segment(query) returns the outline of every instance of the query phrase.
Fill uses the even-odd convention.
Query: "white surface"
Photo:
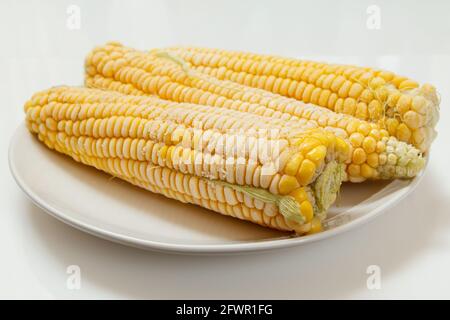
[[[303,4],[298,1],[191,1],[94,1],[39,1],[19,2],[11,0],[0,3],[0,71],[0,91],[3,115],[0,119],[0,149],[3,155],[0,159],[0,201],[2,220],[0,232],[2,258],[0,266],[0,298],[450,298],[450,175],[449,164],[450,113],[447,106],[450,96],[450,23],[447,16],[450,9],[449,1],[418,2],[408,1],[319,1]],[[30,203],[14,182],[8,171],[7,148],[13,132],[23,119],[22,104],[33,92],[57,84],[81,84],[83,57],[91,47],[111,39],[140,48],[180,44],[189,44],[253,50],[383,67],[436,85],[442,95],[441,120],[438,126],[439,136],[434,144],[428,170],[422,182],[410,197],[369,224],[326,241],[278,251],[248,255],[211,257],[166,255],[131,248],[105,241],[76,230],[52,218]],[[81,9],[81,30],[66,29],[66,9],[69,4],[78,4]],[[376,3],[381,10],[381,30],[366,29],[366,8]],[[80,265],[82,278],[81,290],[68,290],[66,268],[70,265]],[[381,269],[381,290],[369,290],[366,285],[368,265],[378,265]]]
[[[293,237],[291,233],[279,232],[217,214],[213,214],[197,206],[184,204],[131,187],[128,183],[99,172],[48,149],[33,136],[22,122],[11,139],[9,151],[9,164],[13,177],[24,192],[37,206],[63,222],[99,237],[135,247],[161,252],[193,254],[216,254],[253,252],[292,247],[330,238],[368,222],[381,213],[392,207],[416,189],[426,170],[410,180],[379,181],[358,185],[347,183],[340,190],[338,202],[328,210],[328,217],[324,222],[324,231],[317,234],[298,237]]]

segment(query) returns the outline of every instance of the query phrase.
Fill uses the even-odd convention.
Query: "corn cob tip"
[[[435,128],[439,120],[440,110],[439,111],[440,99],[435,87],[429,84],[425,84],[420,87],[415,88],[407,91],[408,95],[412,97],[409,110],[405,107],[407,111],[399,115],[411,133],[412,144],[422,152],[428,151],[437,134],[437,132]],[[401,139],[405,141],[409,140]]]
[[[385,161],[379,168],[380,177],[384,179],[401,178],[411,178],[417,175],[425,166],[425,159],[421,152],[416,148],[404,142],[399,141],[393,137],[385,138],[383,139],[386,144],[386,150],[383,156]]]

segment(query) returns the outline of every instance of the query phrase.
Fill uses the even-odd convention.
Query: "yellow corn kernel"
[[[399,121],[397,119],[393,118],[390,118],[386,120],[386,126],[389,133],[391,135],[395,136],[396,134],[397,129],[399,125]]]
[[[383,113],[383,108],[380,102],[376,100],[372,100],[369,104],[368,106],[368,110],[370,119],[379,119]]]
[[[346,81],[345,77],[338,75],[333,81],[330,88],[332,91],[337,92],[344,83]]]
[[[388,131],[384,129],[380,129],[382,130],[379,130],[380,136],[380,138],[388,137],[389,135]]]
[[[164,144],[169,145],[173,144],[172,141],[172,134],[170,133],[166,133],[163,138],[163,140]]]
[[[52,118],[47,118],[45,121],[46,126],[51,130],[54,131],[58,130],[57,129],[57,122]]]
[[[357,132],[355,132],[350,135],[349,140],[353,147],[360,147],[364,139],[364,137],[361,133]]]
[[[375,151],[376,149],[376,141],[373,137],[369,136],[365,138],[362,144],[362,146],[363,148],[366,153],[371,153]]]
[[[301,148],[302,152],[308,152],[314,148],[320,145],[321,143],[319,139],[311,137],[307,137],[304,141],[302,141],[300,145],[300,150]]]
[[[351,163],[353,164],[348,165],[347,170],[350,176],[357,177],[359,177],[361,173],[360,174],[360,169],[361,169],[360,165],[358,165]]]
[[[172,134],[169,134],[169,136],[170,140],[165,144],[178,144],[183,138],[184,130],[179,129],[175,129]]]
[[[412,101],[411,108],[413,110],[421,114],[426,114],[427,110],[426,105],[426,99],[422,96],[415,96]]]
[[[311,98],[312,93],[315,88],[314,85],[310,84],[307,84],[303,93],[302,99],[305,103],[309,103]]]
[[[374,96],[371,90],[367,89],[364,89],[364,90],[361,94],[359,98],[362,102],[369,103],[374,99]]]
[[[328,74],[324,79],[322,85],[323,88],[326,89],[330,89],[332,83],[335,77],[335,75],[333,74]]]
[[[344,160],[347,158],[350,151],[350,148],[347,142],[341,138],[337,137],[336,138],[336,143],[335,147],[341,156],[342,160]]]
[[[159,157],[161,158],[164,163],[166,159],[167,149],[168,151],[168,146],[164,145],[160,150],[159,148],[158,154],[159,152]]]
[[[306,154],[306,158],[316,163],[317,164],[324,159],[326,155],[327,149],[325,146],[321,145],[319,145],[310,151]]]
[[[369,83],[369,87],[374,90],[384,85],[386,82],[383,78],[379,77],[374,77]]]
[[[396,106],[396,105],[398,101],[401,96],[401,93],[397,91],[393,92],[391,92],[388,97],[386,103],[387,101],[387,105],[392,107]]]
[[[322,90],[320,89],[322,88],[315,88],[312,93],[311,96],[311,101],[309,101],[313,104],[316,104],[317,106],[320,96]]]
[[[361,119],[366,120],[368,116],[368,111],[367,104],[363,102],[359,102],[356,107],[355,115],[356,117]]]
[[[331,93],[329,98],[328,101],[327,105],[324,106],[328,108],[332,110],[336,109],[335,108],[335,105],[338,99],[338,95],[337,94],[333,92],[334,93]]]
[[[319,218],[316,217],[312,219],[311,223],[311,227],[307,234],[312,234],[317,233],[322,231],[322,224]]]
[[[366,158],[366,154],[364,150],[365,149],[360,148],[356,148],[353,152],[353,156],[352,157],[353,163],[357,164],[361,164],[365,162],[367,157]]]
[[[397,131],[396,135],[399,140],[407,142],[411,137],[411,131],[407,126],[406,124],[402,123],[397,127]]]
[[[319,140],[321,144],[328,147],[330,143],[331,143],[334,141],[335,137],[334,135],[328,132],[319,132],[315,133],[311,133],[311,135],[310,136],[315,138]]]
[[[302,202],[301,201],[300,208],[301,213],[305,218],[306,222],[310,222],[313,218],[314,214],[313,208],[310,202],[306,200]]]
[[[386,147],[385,143],[381,141],[379,141],[377,142],[376,151],[377,153],[381,153],[385,151]]]
[[[404,81],[408,79],[405,77],[400,76],[396,75],[391,81],[391,83],[392,83],[397,87]]]
[[[404,122],[409,128],[414,129],[418,129],[421,125],[421,117],[417,112],[410,110],[411,111],[407,111],[403,116],[403,120]]]
[[[172,159],[173,153],[176,147],[172,145],[173,146],[169,146],[166,152],[166,163],[168,167],[173,167],[173,164]]]
[[[370,132],[371,131],[371,127],[369,123],[364,123],[364,122],[360,124],[358,128],[358,132],[362,134],[363,136],[367,136]]]
[[[423,142],[425,138],[426,134],[426,130],[425,128],[421,128],[419,129],[414,131],[413,134],[413,138],[415,142],[415,143],[419,144]]]
[[[303,160],[304,159],[302,154],[300,153],[296,153],[287,163],[284,169],[284,172],[289,175],[294,176],[296,175],[301,164]]]
[[[387,88],[385,87],[381,87],[376,90],[375,95],[378,98],[376,99],[384,103],[386,102],[389,95],[389,92]]]
[[[279,183],[279,192],[284,195],[289,193],[293,191],[295,189],[300,187],[300,185],[296,178],[292,176],[288,175],[283,175],[280,180]]]
[[[369,135],[376,140],[380,140],[381,138],[381,130],[376,129],[372,129],[371,131],[370,129]]]
[[[408,90],[416,88],[420,85],[416,82],[408,79],[400,83],[399,88],[401,90]]]
[[[352,82],[348,80],[346,80],[339,89],[338,94],[341,97],[346,98],[348,95],[350,88],[352,84]]]
[[[319,98],[318,103],[320,106],[324,106],[326,107],[329,100],[330,94],[331,96],[331,91],[326,89],[324,90],[322,90]]]
[[[412,103],[412,99],[410,96],[406,95],[402,95],[397,102],[397,110],[402,114],[406,113],[410,108]]]
[[[367,164],[368,164],[373,168],[377,168],[379,164],[379,157],[378,153],[374,152],[367,155],[367,161],[366,159]]]
[[[310,183],[315,173],[316,169],[316,165],[311,160],[307,159],[303,160],[303,161],[297,174],[297,178],[299,182],[302,186],[307,185]]]
[[[354,115],[356,111],[356,103],[355,99],[351,98],[347,98],[344,100],[343,111],[343,112],[350,115]]]
[[[304,188],[297,188],[289,194],[291,196],[300,204],[305,201],[308,200],[308,196]]]
[[[370,178],[374,175],[375,171],[372,167],[365,163],[361,165],[361,176],[368,179],[369,178]]]
[[[363,86],[368,86],[369,83],[374,77],[372,72],[366,72],[359,76],[359,82],[362,83]],[[367,90],[366,88],[365,90]]]
[[[342,98],[338,98],[334,106],[334,111],[338,113],[343,113],[344,111],[344,99]]]
[[[393,79],[395,75],[394,73],[387,71],[382,71],[378,73],[378,76],[383,78],[384,80],[388,82],[389,81]]]
[[[353,97],[351,98],[357,99],[364,89],[359,83],[355,82],[356,83],[353,83],[350,89],[349,93],[349,97]]]
[[[350,120],[346,128],[346,130],[349,135],[353,133],[354,132],[356,132],[359,126],[360,122],[356,120]]]

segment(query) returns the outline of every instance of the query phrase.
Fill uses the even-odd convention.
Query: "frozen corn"
[[[269,227],[301,234],[319,232],[328,208],[335,200],[345,174],[342,163],[348,155],[348,148],[342,139],[320,128],[312,128],[306,124],[302,129],[299,125],[295,131],[285,127],[283,121],[271,118],[224,108],[167,101],[155,97],[126,95],[115,92],[84,88],[68,87],[56,87],[35,94],[25,105],[27,127],[48,147],[71,157],[77,161],[94,167],[143,188],[183,202],[195,204],[228,215]]]
[[[221,79],[231,80],[242,84],[267,90],[278,94],[325,107],[339,113],[349,114],[363,120],[368,120],[379,124],[400,140],[410,143],[423,152],[428,150],[436,134],[435,127],[439,117],[439,101],[435,88],[427,83],[421,86],[415,81],[388,71],[350,65],[341,65],[302,60],[291,59],[282,57],[206,48],[175,47],[169,49],[185,60],[195,69]]]
[[[125,47],[117,43],[111,43],[95,48],[86,58],[86,77],[85,82],[87,87],[106,89],[134,95],[155,95],[167,100],[219,107],[259,115],[286,122],[285,126],[294,130],[297,125],[304,126],[322,127],[345,140],[349,149],[350,157],[346,164],[346,178],[353,182],[360,182],[369,179],[413,178],[424,166],[424,159],[418,149],[389,135],[388,131],[379,125],[344,114],[339,114],[323,108],[285,97],[257,88],[253,88],[229,81],[223,81],[196,71],[177,56],[165,51],[144,52]]]

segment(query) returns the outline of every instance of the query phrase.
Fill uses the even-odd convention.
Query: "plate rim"
[[[423,177],[427,166],[414,178],[410,182],[408,191],[400,195],[397,201],[385,203],[374,209],[368,214],[357,218],[349,222],[320,233],[298,237],[292,237],[273,239],[241,242],[237,243],[211,244],[180,244],[141,239],[141,238],[126,235],[108,230],[82,221],[72,217],[61,210],[53,207],[45,201],[28,186],[22,179],[20,175],[20,171],[16,166],[13,160],[14,149],[20,134],[20,130],[28,130],[23,120],[22,122],[15,130],[10,140],[8,151],[8,163],[11,174],[19,187],[31,202],[51,216],[79,230],[106,240],[137,248],[154,251],[182,254],[221,254],[254,252],[293,247],[326,239],[348,231],[366,223],[383,213],[389,208],[396,205],[416,189]]]

